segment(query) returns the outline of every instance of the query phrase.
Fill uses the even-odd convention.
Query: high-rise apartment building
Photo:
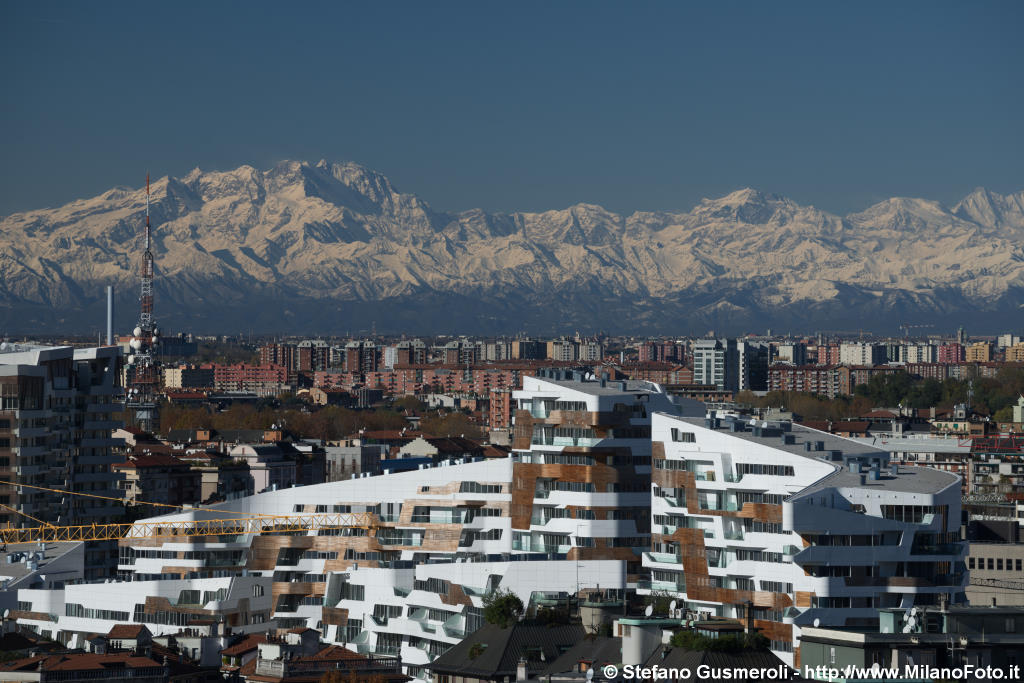
[[[1008,362],[1024,362],[1024,343],[1018,343],[1005,349],[1005,360]]]
[[[330,367],[331,361],[332,349],[330,344],[323,340],[304,340],[298,344],[296,353],[297,355],[297,369],[304,372],[313,372],[326,370]]]
[[[113,429],[123,426],[112,414],[121,411],[123,405],[115,402],[120,351],[118,347],[84,348],[6,345],[0,352],[0,470],[4,471],[3,479],[21,484],[120,498],[115,478],[109,467],[122,459],[112,450],[124,444],[111,436]],[[120,515],[121,509],[116,500],[67,496],[41,490],[0,485],[0,502],[22,515],[5,508],[0,509],[0,522],[21,526],[38,526],[32,517],[53,524],[96,523],[108,521]]]
[[[261,346],[259,351],[260,355],[260,365],[275,365],[283,367],[290,371],[298,369],[297,360],[296,347],[294,344],[282,343],[272,343]]]
[[[591,340],[582,340],[577,343],[576,350],[576,360],[583,362],[599,362],[603,360],[604,356],[604,346],[600,342]]]
[[[423,341],[417,340],[402,341],[392,346],[385,347],[383,353],[383,363],[385,368],[393,368],[397,365],[407,365],[414,364],[421,365],[427,363],[427,348]]]
[[[117,347],[80,349],[13,344],[0,344],[0,479],[19,485],[0,484],[0,523],[21,527],[38,527],[40,522],[58,525],[83,525],[116,521],[123,512],[113,464],[124,459],[117,452],[123,441],[112,438],[112,431],[124,424],[113,415],[122,411],[124,405],[115,401],[119,393],[118,366],[122,351]],[[108,574],[110,544],[93,542],[85,547],[85,578],[99,578]],[[62,495],[53,490],[81,493],[86,496]]]
[[[945,364],[956,363],[961,363],[965,361],[966,357],[964,346],[959,343],[950,343],[939,346],[937,353],[937,362]]]
[[[545,342],[537,340],[514,340],[512,343],[512,349],[513,359],[522,360],[541,360],[547,357],[547,347]]]
[[[739,356],[735,339],[703,339],[695,342],[693,347],[694,365],[694,383],[702,385],[713,385],[722,391],[737,391],[739,386]]]
[[[377,371],[379,366],[379,359],[377,345],[372,341],[365,340],[363,341],[351,341],[346,344],[345,351],[345,363],[344,367],[347,372],[354,372],[365,373]]]
[[[965,358],[966,362],[988,362],[992,360],[992,343],[983,341],[971,344],[965,348]]]
[[[938,354],[936,346],[932,344],[903,344],[901,351],[901,361],[904,363],[933,363],[937,361]]]
[[[737,362],[736,374],[738,391],[768,391],[768,371],[771,353],[770,345],[764,343],[741,340],[736,342]],[[806,359],[806,347],[804,347],[804,356]]]
[[[693,418],[654,414],[652,429],[652,551],[644,557],[652,579],[647,591],[672,593],[688,609],[742,619],[752,617],[754,626],[771,641],[772,651],[789,664],[798,664],[800,627],[815,625],[858,627],[877,623],[879,608],[937,604],[946,595],[952,603],[963,603],[967,578],[964,563],[965,547],[959,540],[961,486],[957,475],[926,467],[905,468],[890,465],[890,454],[871,446],[785,422],[773,423],[734,417],[716,418],[712,412],[708,418]]]
[[[883,365],[888,363],[885,345],[860,342],[850,342],[840,344],[840,364],[851,366],[862,366]]]
[[[213,366],[182,365],[177,367],[168,367],[163,369],[163,386],[168,389],[190,389],[211,388],[215,387],[215,372]]]
[[[1012,347],[1021,343],[1022,338],[1018,335],[1008,333],[997,336],[997,347],[1000,349],[1004,349]]]
[[[481,345],[463,339],[449,342],[443,346],[444,363],[450,365],[476,365],[481,359]]]
[[[777,355],[773,362],[797,366],[807,365],[807,345],[802,342],[786,342],[778,345],[777,350]]]
[[[576,344],[573,340],[561,339],[547,342],[546,347],[546,356],[549,360],[570,362],[577,360],[577,349]]]

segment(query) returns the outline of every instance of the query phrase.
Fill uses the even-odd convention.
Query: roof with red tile
[[[116,469],[164,468],[167,467],[188,467],[188,464],[176,457],[162,454],[146,454],[142,455],[132,455],[128,461],[114,464],[110,467]]]
[[[142,634],[145,627],[141,624],[115,624],[106,635],[110,639],[136,639]]]
[[[44,671],[48,672],[63,671],[99,671],[112,669],[162,667],[160,663],[148,657],[140,657],[129,651],[123,652],[103,654],[75,652],[55,655],[40,655],[16,660],[0,664],[0,671]]]
[[[267,637],[262,634],[255,634],[247,637],[238,643],[221,651],[221,655],[232,656],[241,655],[253,651],[257,649],[259,644],[267,642]]]

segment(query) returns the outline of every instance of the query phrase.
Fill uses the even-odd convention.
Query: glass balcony
[[[650,561],[658,563],[679,564],[681,563],[681,558],[679,555],[671,553],[655,552],[647,552],[646,554]]]

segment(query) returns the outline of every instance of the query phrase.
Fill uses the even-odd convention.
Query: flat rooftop
[[[864,441],[839,436],[816,430],[794,423],[789,423],[790,431],[782,433],[791,435],[793,443],[785,443],[780,435],[754,435],[752,425],[763,425],[764,421],[741,418],[736,421],[746,424],[745,430],[732,432],[727,426],[721,426],[714,430],[725,435],[772,448],[820,462],[825,462],[838,467],[836,471],[795,495],[800,496],[833,487],[864,488],[915,493],[934,493],[959,482],[959,477],[951,473],[927,467],[900,465],[896,474],[885,468],[881,470],[879,479],[875,480],[866,475],[864,485],[860,483],[860,474],[851,472],[845,467],[843,459],[832,460],[831,452],[841,452],[843,457],[850,456],[866,459],[878,458],[884,464],[890,460],[890,452]],[[678,420],[705,429],[705,418],[671,416]],[[822,444],[821,450],[807,450],[806,443]],[[867,475],[867,467],[861,471]]]
[[[9,581],[14,583],[32,573],[27,562],[41,552],[44,556],[41,561],[36,561],[37,567],[35,571],[44,574],[50,574],[46,569],[48,564],[82,544],[82,542],[71,542],[49,543],[45,544],[45,549],[36,543],[7,544],[0,554],[0,581]],[[18,555],[22,556],[11,563],[10,559],[14,559]],[[61,579],[59,575],[53,575],[53,579]]]
[[[608,380],[603,387],[600,380],[590,380],[554,379],[543,377],[529,378],[535,379],[569,389],[597,396],[610,396],[640,393],[664,393],[655,389],[652,383],[639,380]],[[621,388],[624,383],[626,388]]]
[[[926,494],[936,493],[952,485],[959,486],[959,477],[952,473],[928,467],[914,466],[900,466],[898,474],[894,475],[889,471],[881,470],[879,480],[872,480],[868,475],[862,485],[860,479],[861,475],[845,469],[841,469],[799,492],[796,496],[804,496],[829,488],[850,488],[873,489]]]
[[[888,460],[890,456],[888,451],[845,438],[792,423],[790,431],[784,433],[792,435],[794,444],[786,444],[780,435],[757,436],[752,432],[750,420],[738,420],[746,424],[746,430],[733,432],[726,426],[721,426],[714,431],[733,437],[773,448],[811,459],[818,460],[827,459],[829,451],[841,451],[845,455],[854,455],[868,457],[876,456],[883,460]],[[677,419],[699,427],[705,427],[705,417],[685,417]],[[805,444],[809,442],[814,443],[823,442],[822,451],[807,451]],[[755,420],[753,424],[763,425],[763,421]]]

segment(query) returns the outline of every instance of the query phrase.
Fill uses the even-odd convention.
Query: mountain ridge
[[[541,212],[436,211],[418,195],[400,192],[385,175],[353,162],[321,161],[283,161],[264,171],[245,165],[224,172],[194,169],[181,178],[163,177],[152,183],[151,208],[157,269],[156,316],[179,328],[221,332],[258,325],[261,331],[334,332],[369,328],[372,320],[380,331],[509,333],[523,329],[546,334],[576,329],[673,333],[757,329],[787,325],[805,329],[854,329],[866,322],[891,329],[905,321],[983,320],[985,315],[1015,315],[1020,327],[1024,286],[1024,191],[1003,196],[979,187],[951,207],[926,199],[893,197],[843,217],[754,188],[743,188],[718,198],[705,198],[688,211],[637,211],[621,215],[589,202]],[[119,329],[132,325],[146,190],[116,187],[92,198],[0,218],[0,325],[11,332],[79,326],[101,327],[103,285],[114,283],[120,293]]]

